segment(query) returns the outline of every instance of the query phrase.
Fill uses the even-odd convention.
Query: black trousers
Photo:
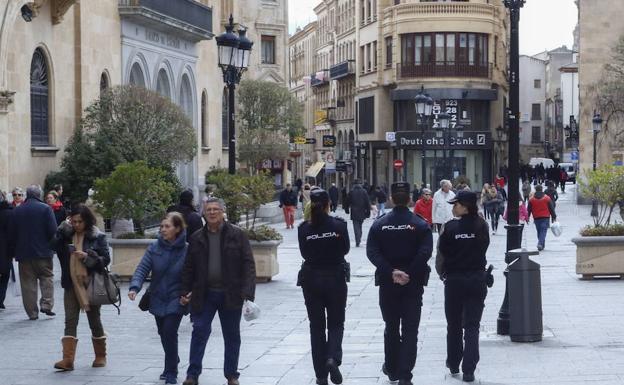
[[[415,283],[410,283],[404,286],[391,283],[382,283],[379,288],[379,301],[383,319],[385,323],[384,339],[385,367],[391,377],[408,380],[412,379],[412,371],[416,362],[417,351],[418,331],[421,315],[423,287]]]
[[[303,278],[302,286],[310,327],[310,336],[313,364],[316,378],[326,379],[328,375],[325,362],[332,357],[340,366],[342,359],[342,343],[344,331],[345,313],[347,294],[347,286],[342,265],[330,271],[306,268]]]
[[[487,294],[487,288],[483,271],[473,271],[475,272],[457,273],[449,274],[445,282],[445,311],[447,322],[447,365],[451,368],[458,368],[461,361],[463,372],[471,374],[475,371],[479,358],[479,333],[480,323],[484,307],[484,301]]]
[[[354,220],[356,219],[352,220],[353,223],[354,233],[357,247],[361,242],[362,234],[362,230],[363,220]]]

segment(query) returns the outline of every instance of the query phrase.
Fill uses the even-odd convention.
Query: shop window
[[[31,61],[30,80],[31,134],[31,146],[46,146],[50,145],[49,130],[49,89],[48,66],[44,52],[41,48],[37,48],[34,53]]]

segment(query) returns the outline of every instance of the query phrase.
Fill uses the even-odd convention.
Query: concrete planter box
[[[148,246],[153,243],[156,239],[117,239],[113,238],[108,240],[112,250],[111,266],[110,268],[112,272],[117,274],[124,280],[129,280],[133,275],[136,268],[144,254]]]
[[[254,255],[256,274],[256,280],[259,282],[267,282],[271,280],[273,276],[277,275],[279,272],[279,265],[277,259],[277,250],[282,241],[256,241],[250,240],[250,244]]]
[[[571,240],[577,245],[576,273],[582,275],[582,279],[590,279],[596,276],[619,276],[624,279],[624,236],[588,236],[586,237],[576,237]]]

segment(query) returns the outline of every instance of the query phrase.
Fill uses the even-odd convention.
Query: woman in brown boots
[[[106,363],[106,338],[100,318],[100,306],[89,305],[87,287],[91,274],[96,271],[102,271],[110,262],[109,249],[105,234],[95,226],[96,218],[89,208],[82,204],[77,204],[71,211],[70,221],[65,221],[60,225],[54,240],[62,271],[61,284],[64,289],[65,331],[62,341],[63,353],[63,359],[55,364],[54,368],[66,371],[74,369],[74,361],[77,343],[77,329],[80,312],[85,311],[92,334],[92,341],[96,359],[92,363],[92,367],[104,367]]]

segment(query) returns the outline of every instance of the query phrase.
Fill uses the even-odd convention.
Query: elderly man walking
[[[23,304],[25,310],[30,320],[38,319],[39,309],[37,305],[38,290],[37,282],[41,292],[41,297],[39,302],[40,312],[50,316],[54,316],[53,308],[54,302],[53,269],[53,252],[50,248],[49,243],[56,231],[57,226],[54,214],[51,208],[42,201],[42,188],[36,184],[27,188],[26,201],[13,210],[13,224],[10,229],[11,237],[15,243],[15,255],[18,262]]]
[[[190,237],[188,251],[182,273],[182,295],[180,299],[181,305],[191,304],[191,320],[193,324],[189,363],[185,385],[198,385],[198,378],[202,371],[202,363],[206,345],[211,332],[211,325],[214,317],[218,311],[223,335],[225,352],[224,373],[228,385],[239,385],[238,365],[241,341],[240,332],[240,324],[243,302],[247,300],[253,301],[255,293],[255,264],[249,240],[241,229],[224,220],[224,205],[222,200],[210,197],[205,203],[203,213],[207,225]]]
[[[449,180],[444,179],[440,181],[440,189],[434,194],[433,198],[432,219],[435,231],[440,232],[441,226],[453,218],[452,207],[447,202],[455,197],[455,193],[451,191],[452,185]]]

